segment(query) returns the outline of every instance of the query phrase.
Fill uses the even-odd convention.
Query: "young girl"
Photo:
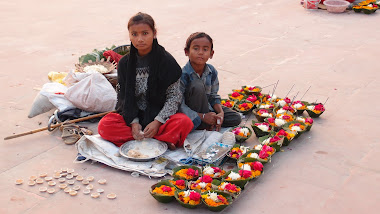
[[[221,100],[218,94],[219,87],[218,74],[216,69],[212,65],[205,63],[212,58],[214,53],[213,46],[213,40],[208,34],[201,32],[197,32],[190,35],[186,41],[186,45],[184,49],[185,55],[189,57],[189,62],[182,68],[181,86],[181,90],[184,95],[180,110],[188,116],[193,122],[195,129],[206,129],[219,131],[222,125],[224,127],[236,126],[240,124],[241,118],[238,113],[221,105]]]
[[[129,36],[131,41],[131,47],[130,54],[126,55],[119,61],[118,68],[118,102],[116,108],[118,113],[111,113],[102,118],[98,126],[98,131],[101,137],[119,146],[126,142],[134,139],[141,140],[144,138],[153,138],[168,143],[169,149],[174,149],[183,145],[184,140],[193,127],[191,120],[184,114],[180,113],[176,113],[182,98],[179,88],[180,84],[181,69],[174,58],[161,46],[157,43],[155,25],[154,21],[150,15],[143,13],[138,13],[129,20],[128,25]]]

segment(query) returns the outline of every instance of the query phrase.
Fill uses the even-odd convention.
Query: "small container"
[[[106,179],[101,179],[97,182],[102,185],[106,184]]]
[[[305,9],[309,9],[314,10],[318,9],[318,7],[320,0],[304,0],[303,7],[304,5]]]
[[[88,180],[84,180],[83,179],[82,184],[87,185],[89,184],[89,181]]]
[[[80,187],[81,186],[77,185],[72,188],[72,189],[76,191],[80,189]]]
[[[66,179],[64,178],[60,178],[57,180],[61,183],[65,182]]]
[[[47,173],[45,171],[44,173],[40,173],[39,176],[40,177],[46,177],[47,175]]]
[[[39,190],[41,192],[46,192],[47,191],[47,187],[40,187]]]
[[[100,195],[100,193],[96,192],[94,193],[92,193],[91,196],[93,198],[98,198]]]
[[[54,188],[51,188],[47,189],[47,191],[49,194],[53,194],[55,191],[55,189]]]
[[[51,181],[52,179],[52,177],[45,177],[45,179],[44,177],[45,181]]]
[[[68,187],[67,186],[64,190],[65,193],[70,193],[68,192],[72,191],[72,189]]]
[[[37,183],[35,181],[31,180],[28,182],[28,183],[29,186],[33,186]]]
[[[107,198],[110,199],[114,199],[118,196],[114,193],[109,193],[111,194],[107,194]]]
[[[76,175],[76,180],[81,181],[84,179],[82,176],[78,175],[77,177]]]
[[[325,2],[324,0],[324,4],[327,8],[327,11],[333,13],[343,13],[346,9],[350,3],[344,0],[326,0]]]
[[[65,189],[67,186],[67,184],[60,184],[59,187],[61,189]]]
[[[86,189],[91,190],[93,189],[93,185],[91,184],[90,184],[86,186]]]
[[[68,193],[72,196],[76,196],[77,195],[77,191],[73,190]]]
[[[103,193],[104,191],[104,189],[97,189],[98,194],[99,193]]]
[[[15,182],[15,184],[20,185],[23,183],[23,179],[17,179]]]
[[[35,182],[38,184],[41,184],[45,181],[41,178],[37,178]]]
[[[68,179],[67,184],[72,185],[76,182],[73,180],[69,180]]]
[[[88,180],[90,182],[94,180],[94,176],[89,176],[85,179]]]
[[[85,189],[84,191],[83,189],[83,194],[88,195],[86,194],[90,194],[91,190],[87,189]]]
[[[37,176],[30,176],[29,180],[33,181],[37,179]]]
[[[50,186],[55,186],[56,184],[56,182],[54,181],[49,181],[48,184]]]

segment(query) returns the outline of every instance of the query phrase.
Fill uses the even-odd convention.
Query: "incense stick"
[[[304,97],[311,87],[310,85],[309,87],[302,97],[300,99],[301,101],[303,97]]]
[[[291,91],[295,85],[294,83],[293,85],[286,95],[285,98],[286,98]]]
[[[273,92],[271,98],[272,98],[277,87],[278,85],[279,81],[279,79],[274,87]]]
[[[325,105],[327,102],[329,98],[330,97],[328,97],[323,105]]]
[[[274,83],[271,84],[264,87],[262,87],[262,89],[270,86],[276,84]]]

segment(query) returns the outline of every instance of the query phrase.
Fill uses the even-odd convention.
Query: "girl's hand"
[[[150,138],[154,137],[157,133],[159,129],[162,124],[162,123],[156,120],[153,121],[146,126],[143,132],[144,132],[144,137],[146,138]]]
[[[209,113],[204,114],[204,119],[203,117],[203,113],[201,117],[202,122],[203,122],[209,125],[214,126],[216,125],[217,121],[216,113],[212,112],[207,112]]]
[[[131,124],[132,130],[132,135],[135,140],[142,140],[144,137],[143,133],[141,132],[142,126],[138,123],[133,123]]]

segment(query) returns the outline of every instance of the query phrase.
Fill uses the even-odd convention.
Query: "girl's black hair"
[[[185,47],[185,51],[189,51],[191,43],[192,43],[192,41],[196,39],[205,37],[206,38],[210,41],[211,45],[211,52],[213,49],[213,41],[211,37],[207,34],[203,32],[197,32],[193,33],[187,38]]]
[[[152,17],[148,14],[140,12],[138,12],[138,13],[131,17],[129,21],[128,22],[128,28],[129,30],[130,26],[138,24],[145,24],[149,25],[153,32],[154,33],[156,33],[155,23]]]

